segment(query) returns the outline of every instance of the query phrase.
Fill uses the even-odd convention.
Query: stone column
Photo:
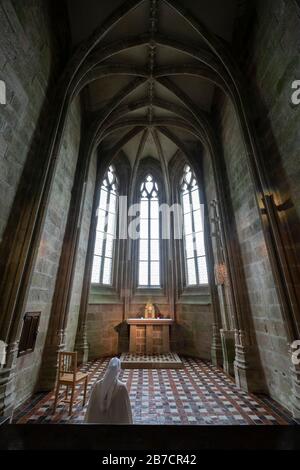
[[[234,376],[234,371],[235,349],[235,334],[234,330],[230,330],[222,329],[220,331],[221,340],[222,344],[223,358],[223,368],[225,372],[229,375]]]
[[[64,351],[65,347],[65,330],[60,330],[57,332],[53,332],[47,339],[43,354],[46,359],[43,363],[39,383],[39,389],[43,391],[48,391],[54,388],[57,376],[58,366],[58,358],[59,352]]]
[[[0,416],[11,416],[13,412],[15,397],[15,370],[17,358],[18,350],[18,342],[14,342],[9,344],[8,344],[6,352],[6,362],[0,368]]]
[[[98,220],[97,217],[97,210],[99,205],[100,191],[98,191],[97,187],[99,180],[99,168],[98,166],[94,194],[89,236],[85,266],[82,289],[78,322],[75,344],[75,349],[78,354],[78,362],[83,364],[88,361],[89,351],[89,347],[87,339],[87,316],[88,302],[92,271],[93,258],[96,235],[96,229]]]
[[[290,367],[292,384],[291,397],[291,409],[294,419],[300,419],[300,363],[299,354],[295,357],[297,353],[289,346],[289,356],[291,359],[291,369]]]
[[[75,351],[77,351],[78,364],[79,363],[84,364],[88,362],[89,348],[89,347],[87,339],[87,328],[86,321],[84,321],[81,327],[77,332],[75,344]]]
[[[90,284],[92,264],[92,250],[94,247],[94,242],[95,238],[94,234],[90,235],[90,236],[86,261],[82,292],[80,306],[78,322],[76,337],[75,342],[75,351],[77,351],[78,363],[83,364],[88,361],[89,353],[89,347],[87,339],[87,320],[88,300]],[[93,222],[92,225],[93,228]]]
[[[213,324],[213,334],[212,339],[211,354],[211,358],[213,365],[217,366],[221,366],[223,362],[223,355],[221,339],[220,330],[219,325],[215,324]]]
[[[236,385],[240,388],[248,392],[261,393],[266,393],[267,391],[264,386],[265,382],[262,376],[261,367],[257,362],[258,354],[257,348],[255,345],[247,343],[245,335],[242,330],[235,330],[235,353],[234,370]]]
[[[214,254],[212,239],[215,235],[212,226],[212,221],[209,217],[207,212],[206,216],[207,222],[207,226],[205,234],[206,242],[206,246],[208,274],[212,303],[213,311],[213,326],[211,352],[211,359],[213,364],[217,366],[222,366],[223,358],[222,347],[221,342],[220,329],[222,325],[221,320],[220,299],[219,299],[217,282],[216,281],[214,269],[215,263],[215,252]],[[207,208],[207,204],[205,190],[203,193],[203,197],[205,205],[205,208]],[[202,177],[201,182],[203,189],[204,187],[204,182]]]

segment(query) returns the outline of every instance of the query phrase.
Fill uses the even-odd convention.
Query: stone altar
[[[129,351],[130,353],[147,354],[161,354],[170,352],[170,325],[174,324],[174,319],[150,318],[132,318],[127,320],[127,322],[130,327],[130,338]]]

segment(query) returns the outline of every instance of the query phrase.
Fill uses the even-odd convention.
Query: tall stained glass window
[[[112,283],[113,253],[114,249],[114,243],[116,231],[116,224],[118,193],[118,180],[115,173],[115,169],[111,164],[103,180],[100,191],[100,199],[98,211],[98,219],[97,223],[92,276],[92,283],[110,286]]]
[[[160,237],[159,214],[159,207],[158,186],[154,179],[151,175],[148,175],[140,187],[140,216],[141,220],[140,227],[139,252],[139,286],[152,287],[160,287]]]
[[[200,200],[199,189],[196,178],[190,166],[186,165],[184,169],[184,174],[181,183],[181,193],[184,218],[184,245],[186,269],[187,286],[195,286],[209,283],[208,282],[207,268],[204,239],[203,216]]]

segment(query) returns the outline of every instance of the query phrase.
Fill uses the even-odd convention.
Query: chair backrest
[[[73,374],[75,377],[77,370],[77,352],[60,352],[59,355],[59,377],[64,374],[68,373],[69,374]]]

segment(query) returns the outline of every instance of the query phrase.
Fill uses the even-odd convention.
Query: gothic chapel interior
[[[279,425],[300,423],[300,250],[299,222],[300,214],[300,107],[293,82],[300,79],[300,0],[109,0],[0,0],[0,79],[6,94],[0,105],[0,347],[0,418],[5,424],[0,428],[39,423],[82,424],[91,387],[102,377],[112,356],[121,358],[121,378],[128,388],[134,425]],[[87,378],[86,386],[76,382],[77,404],[69,387],[58,389],[64,353],[69,353],[79,374]]]

